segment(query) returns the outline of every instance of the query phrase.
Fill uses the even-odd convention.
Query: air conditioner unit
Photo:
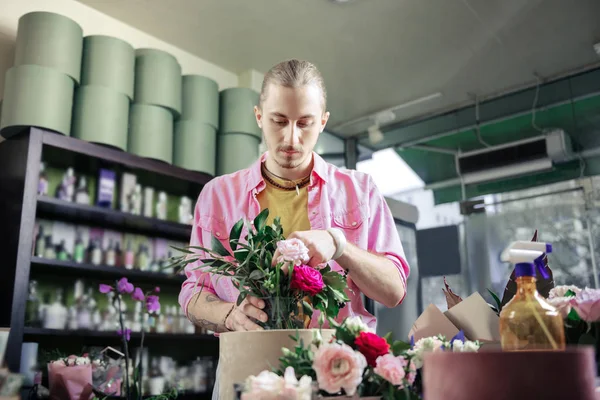
[[[482,149],[458,154],[456,158],[457,171],[462,178],[465,184],[473,184],[526,175],[549,170],[557,163],[563,163],[574,158],[570,137],[562,129],[556,129],[540,136]]]

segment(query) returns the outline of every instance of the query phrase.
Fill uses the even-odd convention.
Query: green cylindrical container
[[[15,53],[15,66],[28,65],[36,65],[51,68],[68,75],[78,83],[80,79],[83,39],[83,32],[81,27],[74,21],[62,15],[49,12],[32,12],[24,15],[19,19]]]
[[[253,90],[246,88],[232,88],[221,91],[220,96],[220,133],[245,133],[257,136],[260,141],[261,135],[261,131],[258,126],[255,117],[254,108],[259,102],[259,93]]]
[[[128,139],[129,99],[126,95],[101,86],[81,86],[76,90],[73,111],[72,133],[74,137],[91,142],[104,144],[116,147],[123,150],[127,150]]]
[[[217,130],[212,126],[204,123],[193,121],[179,121],[175,123],[174,134],[174,142],[173,147],[174,151],[173,160],[174,165],[191,170],[203,172],[214,176],[216,167],[217,137]]]
[[[108,36],[98,35],[84,37],[83,48],[81,79],[81,85],[97,86],[101,86],[109,88],[116,92],[124,94],[133,100],[134,90],[135,54],[134,48],[128,43],[120,39]]]
[[[182,109],[182,82],[181,67],[176,58],[168,53],[160,50],[152,49],[138,49],[135,53],[136,55],[135,68],[135,80],[134,103],[139,104],[161,106],[169,109],[176,118],[180,116]]]
[[[182,81],[182,112],[180,120],[202,122],[211,125],[217,129],[219,128],[219,92],[217,82],[209,78],[198,75],[184,75]]]
[[[218,134],[217,153],[217,174],[220,175],[228,174],[248,167],[259,158],[259,150],[260,140],[257,136],[245,133],[234,133],[222,134]]]
[[[128,151],[139,156],[161,160],[171,164],[173,153],[173,117],[170,111],[163,107],[148,105],[132,104],[130,108],[129,122]]]
[[[66,135],[70,135],[72,109],[74,88],[75,83],[71,77],[53,69],[32,65],[23,65],[7,70],[3,98],[2,116],[0,122],[0,132],[6,139],[27,126],[33,126],[58,132]]]

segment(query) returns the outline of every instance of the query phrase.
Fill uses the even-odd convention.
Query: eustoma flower
[[[280,254],[277,260],[278,263],[289,262],[296,266],[306,263],[309,259],[308,253],[308,249],[301,240],[297,239],[289,239],[277,242],[277,249]]]
[[[315,370],[319,386],[323,390],[331,394],[335,394],[343,389],[347,395],[351,396],[355,394],[358,386],[362,383],[362,376],[367,364],[365,357],[359,352],[355,351],[349,346],[345,344],[334,343],[321,346],[315,353],[314,358],[313,369]]]

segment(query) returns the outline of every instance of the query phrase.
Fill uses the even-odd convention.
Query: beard
[[[290,169],[296,168],[304,162],[306,157],[303,150],[301,146],[282,146],[277,148],[276,155],[274,158],[275,161],[281,168]],[[291,155],[287,155],[284,153],[282,153],[286,151],[293,151],[298,152]]]

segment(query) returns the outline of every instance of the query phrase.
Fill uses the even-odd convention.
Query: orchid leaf
[[[500,311],[502,310],[502,305],[501,301],[497,295],[491,290],[488,287],[488,291],[494,300],[497,306],[497,310]]]

